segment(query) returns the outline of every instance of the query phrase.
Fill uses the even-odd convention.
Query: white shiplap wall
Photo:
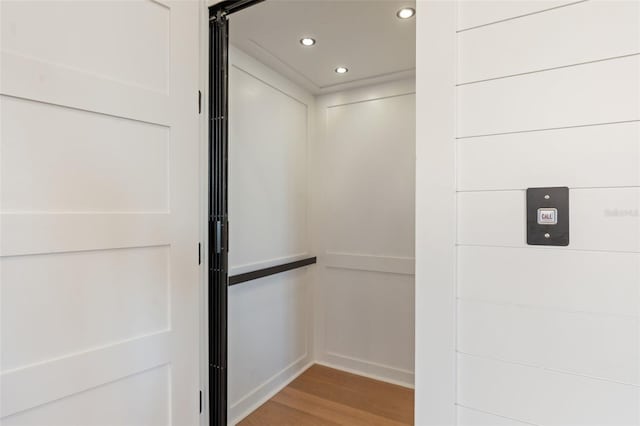
[[[458,17],[457,156],[458,259],[457,394],[459,425],[640,425],[640,1],[595,1],[579,2],[521,1],[460,1]],[[541,186],[570,186],[571,244],[565,248],[528,247],[525,232],[525,188]]]

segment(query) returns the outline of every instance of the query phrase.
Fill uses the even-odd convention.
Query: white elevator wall
[[[415,81],[404,80],[350,90],[316,98],[255,59],[231,47],[229,167],[230,275],[241,273],[317,254],[317,265],[230,287],[229,297],[229,405],[231,422],[244,417],[314,361],[409,386],[413,385],[414,321],[414,249]]]
[[[639,425],[640,421],[640,164],[640,2],[632,1],[542,2],[473,1],[460,3],[458,83],[457,163],[458,189],[458,420],[460,425]],[[525,245],[525,188],[540,186],[570,186],[571,244],[567,247],[533,247]]]
[[[298,259],[308,254],[308,186],[307,169],[309,122],[314,100],[311,95],[237,49],[230,47],[229,200],[230,241],[229,246],[230,276]],[[247,414],[308,365],[312,357],[312,310],[309,270],[299,269],[233,286],[229,292],[229,419],[233,421]]]
[[[414,244],[415,154],[415,82],[411,79],[398,81],[321,96],[317,101],[317,138],[313,146],[314,236],[314,250],[320,255],[315,291],[316,326],[315,330],[316,360],[325,364],[409,386],[413,385],[414,357]]]

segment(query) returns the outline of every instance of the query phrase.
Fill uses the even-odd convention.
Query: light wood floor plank
[[[274,397],[242,421],[238,426],[316,426],[320,425],[379,426],[401,426],[413,424],[413,390],[322,366],[315,364]]]
[[[274,401],[310,414],[320,418],[344,425],[361,426],[404,426],[407,424],[398,422],[341,404],[336,403],[292,388],[286,388],[272,399]]]
[[[331,422],[314,416],[293,408],[288,407],[273,401],[269,400],[249,416],[240,422],[237,426],[338,426],[340,423]]]

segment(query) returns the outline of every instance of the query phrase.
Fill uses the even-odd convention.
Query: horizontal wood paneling
[[[460,31],[478,26],[494,23],[508,19],[512,19],[525,16],[533,13],[537,13],[554,8],[579,2],[578,1],[560,0],[521,0],[515,1],[493,0],[462,0],[458,2],[458,14],[457,29]]]
[[[572,247],[579,248],[614,251],[640,252],[640,187],[633,188],[587,189],[573,190],[570,199],[570,221],[572,228],[577,232],[572,232]]]
[[[466,137],[510,132],[636,120],[640,119],[640,78],[640,55],[628,57],[502,79],[467,85],[458,86],[458,137]]]
[[[498,191],[494,192],[474,192],[458,193],[457,197],[458,205],[458,227],[457,240],[459,244],[507,246],[520,247],[524,246],[526,241],[526,200],[525,191]],[[573,226],[571,232],[576,233]]]
[[[594,126],[463,139],[457,140],[458,182],[458,190],[523,189],[529,187],[562,186],[579,187],[640,186],[640,121],[613,125]]]
[[[132,247],[145,247],[171,244],[170,214],[145,214],[62,213],[58,214],[0,214],[0,256],[9,256],[33,254]]]
[[[150,335],[56,359],[26,367],[5,372],[0,377],[0,418],[52,401],[165,364],[170,361],[170,351],[169,331]]]
[[[507,305],[464,299],[458,301],[458,351],[552,369],[571,372],[625,383],[640,384],[640,318],[563,311],[518,305]]]
[[[460,354],[458,358],[458,369],[459,373],[458,394],[459,403],[467,407],[476,408],[510,418],[547,426],[632,426],[640,423],[640,387],[604,381],[587,377],[563,373],[485,358]]]
[[[555,248],[514,248],[459,246],[458,251],[458,296],[463,298],[574,311],[635,316],[640,316],[640,254],[631,253],[588,252]]]
[[[460,406],[457,406],[458,426],[529,426],[533,424],[527,423],[499,416]]]
[[[640,424],[640,185],[640,2],[634,1],[463,1],[459,4],[457,116],[458,264],[458,422],[464,425],[627,426]],[[570,247],[526,246],[526,187],[565,186],[570,188]]]
[[[638,53],[640,52],[640,3],[636,1],[596,1],[584,2],[535,14],[529,16],[459,33],[458,37],[459,59],[458,83],[464,83],[569,65]]]
[[[585,250],[607,250],[629,252],[640,252],[640,188],[609,188],[607,189],[575,189],[570,191],[570,248]],[[458,193],[458,243],[464,245],[478,245],[524,247],[526,243],[526,234],[525,191],[496,191],[492,192],[466,192]]]

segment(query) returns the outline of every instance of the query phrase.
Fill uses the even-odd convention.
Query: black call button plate
[[[566,187],[552,187],[548,188],[528,188],[526,196],[527,200],[527,244],[532,245],[563,246],[569,246],[569,189]]]

